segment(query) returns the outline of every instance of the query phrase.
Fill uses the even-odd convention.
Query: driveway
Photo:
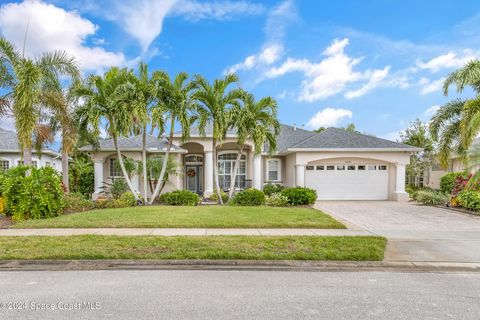
[[[361,229],[389,238],[385,260],[390,261],[463,262],[480,262],[480,217],[450,210],[407,203],[388,201],[320,201],[316,203],[316,207],[333,216],[347,225],[350,229]]]

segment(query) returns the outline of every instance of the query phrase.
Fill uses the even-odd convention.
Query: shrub
[[[284,188],[282,185],[276,184],[269,184],[271,183],[267,184],[263,187],[263,191],[266,196],[271,196],[272,194],[281,192]]]
[[[241,191],[234,196],[232,200],[232,204],[243,206],[256,206],[265,204],[265,195],[261,190],[249,188],[250,189],[245,189]]]
[[[222,198],[222,202],[225,203],[227,203],[229,199],[228,198],[228,194],[226,193],[222,190],[220,190],[220,194]],[[218,202],[218,196],[216,191],[215,189],[213,193],[209,198],[212,200],[216,202]]]
[[[0,197],[0,214],[3,214],[5,210],[5,198],[1,196]]]
[[[459,205],[467,209],[475,211],[480,211],[480,192],[472,190],[464,190],[460,192],[459,192],[457,196],[458,201]]]
[[[293,205],[309,205],[314,204],[317,198],[317,194],[315,190],[309,188],[301,187],[294,187],[290,188],[286,188],[280,193],[284,196],[288,198],[288,204]]]
[[[451,194],[455,186],[456,178],[463,175],[461,172],[449,172],[440,178],[440,189],[443,193],[447,194]]]
[[[199,203],[200,199],[197,194],[187,190],[175,190],[177,191],[168,192],[160,195],[159,198],[160,202],[166,204],[171,205],[190,206],[194,206]]]
[[[89,210],[94,208],[95,206],[93,201],[89,199],[87,199],[84,195],[79,192],[71,192],[73,193],[68,193],[64,195],[64,210],[71,212],[76,212]]]
[[[443,193],[438,191],[426,190],[418,190],[415,194],[415,200],[423,204],[428,205],[439,205],[444,204],[448,202],[448,197]]]
[[[94,173],[93,162],[87,154],[80,152],[74,156],[74,160],[70,163],[69,168],[69,174],[70,192],[78,192],[82,194],[86,197],[90,197],[94,190]]]
[[[124,207],[129,207],[134,206],[136,205],[136,201],[134,195],[130,192],[124,192],[119,198],[117,201],[118,201],[118,204],[123,206]]]
[[[61,213],[64,205],[63,200],[64,194],[61,185],[61,177],[53,168],[49,167],[39,168],[39,169],[26,166],[17,166],[5,172],[2,177],[1,186],[1,192],[5,200],[6,210],[6,214],[12,216],[14,220],[19,221],[21,220],[47,218],[57,216]],[[31,172],[27,176],[27,171]]]
[[[102,187],[102,193],[116,200],[120,198],[120,196],[129,190],[128,186],[125,180],[121,178],[117,179],[114,179],[111,183],[109,182],[104,182],[104,184]]]
[[[288,206],[288,198],[280,193],[279,191],[278,193],[274,193],[269,196],[266,197],[266,204],[273,206],[281,207]]]

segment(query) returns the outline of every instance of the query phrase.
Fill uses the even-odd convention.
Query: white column
[[[397,163],[396,166],[396,180],[394,196],[394,200],[399,201],[408,201],[409,198],[407,193],[405,191],[405,173],[406,165]]]
[[[213,156],[213,152],[211,151],[205,151],[204,160],[204,177],[205,181],[204,190],[204,195],[207,196],[213,194],[213,165],[214,161]]]
[[[252,187],[259,190],[262,190],[262,177],[261,164],[262,158],[261,160],[261,155],[255,155],[253,159],[253,183]]]
[[[296,166],[295,164],[295,185],[298,187],[304,187],[305,185],[305,165],[301,164],[297,164]]]
[[[93,197],[94,199],[102,192],[103,178],[103,173],[104,161],[102,160],[94,160],[94,193]]]

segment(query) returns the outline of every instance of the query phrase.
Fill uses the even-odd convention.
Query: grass
[[[112,209],[93,210],[80,213],[70,214],[48,219],[26,221],[15,224],[12,228],[140,228],[310,228],[343,229],[346,227],[328,215],[318,210],[307,208],[301,208],[287,207],[283,208],[262,206],[258,207],[223,206],[197,206],[193,207],[177,206],[149,206],[145,207],[135,207]]]
[[[386,242],[385,238],[368,236],[362,237],[295,236],[270,237],[258,236],[199,236],[179,237],[143,236],[114,236],[82,235],[78,236],[57,237],[41,236],[15,237],[2,237],[0,243],[0,259],[4,260],[23,259],[33,260],[56,259],[200,259],[235,259],[258,260],[337,260],[360,261],[378,261],[383,259]]]

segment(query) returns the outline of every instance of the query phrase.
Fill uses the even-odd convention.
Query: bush
[[[249,188],[250,189],[245,189],[236,194],[232,199],[231,203],[236,205],[245,206],[256,206],[265,204],[265,195],[261,190]]]
[[[5,209],[5,198],[1,196],[0,197],[0,215],[4,213]]]
[[[263,191],[266,196],[270,196],[276,193],[280,193],[284,188],[282,185],[276,184],[269,184],[271,183],[267,184],[263,187]]]
[[[423,204],[428,205],[439,205],[447,203],[449,199],[448,198],[444,193],[438,191],[426,190],[418,190],[415,194],[415,200]]]
[[[266,203],[267,205],[281,207],[288,206],[288,198],[280,193],[279,191],[278,193],[274,193],[269,196],[266,197]]]
[[[159,198],[160,202],[166,204],[171,205],[190,206],[194,206],[199,203],[200,199],[197,194],[187,190],[175,190],[177,191],[168,192],[160,195]]]
[[[226,193],[222,190],[220,190],[220,193],[222,200],[223,203],[227,203],[229,199],[228,198],[228,194]],[[213,201],[218,202],[218,196],[216,191],[214,191],[212,195],[209,198]]]
[[[73,193],[68,193],[64,195],[64,210],[70,212],[77,212],[89,210],[94,208],[95,206],[94,202],[92,200],[88,199],[82,194],[79,192],[71,192]]]
[[[449,172],[440,178],[440,190],[445,194],[451,194],[455,186],[456,177],[464,175],[460,172]]]
[[[82,194],[86,197],[90,197],[94,190],[94,168],[93,162],[87,154],[83,153],[78,153],[74,156],[74,160],[70,163],[69,168],[69,174],[70,192],[78,192]]]
[[[114,179],[111,183],[109,182],[104,182],[104,184],[102,187],[102,193],[116,200],[120,198],[120,196],[129,190],[128,186],[125,180],[126,179],[119,178],[118,179]]]
[[[480,192],[472,190],[466,190],[459,192],[457,196],[458,204],[463,207],[470,210],[475,211],[480,211]]]
[[[129,207],[134,206],[136,205],[136,201],[134,195],[130,192],[124,192],[119,198],[117,201],[119,205],[123,205],[123,207]]]
[[[314,204],[317,198],[317,194],[315,190],[309,188],[301,187],[294,187],[290,188],[286,188],[280,193],[288,199],[288,204],[293,205],[309,205]]]
[[[5,172],[2,177],[1,186],[1,195],[5,198],[6,214],[13,217],[13,219],[17,221],[29,219],[36,219],[53,217],[61,214],[64,205],[63,200],[64,193],[61,184],[61,177],[53,168],[49,167],[39,168],[39,169],[26,166],[17,166]],[[27,176],[27,171],[31,172]]]

